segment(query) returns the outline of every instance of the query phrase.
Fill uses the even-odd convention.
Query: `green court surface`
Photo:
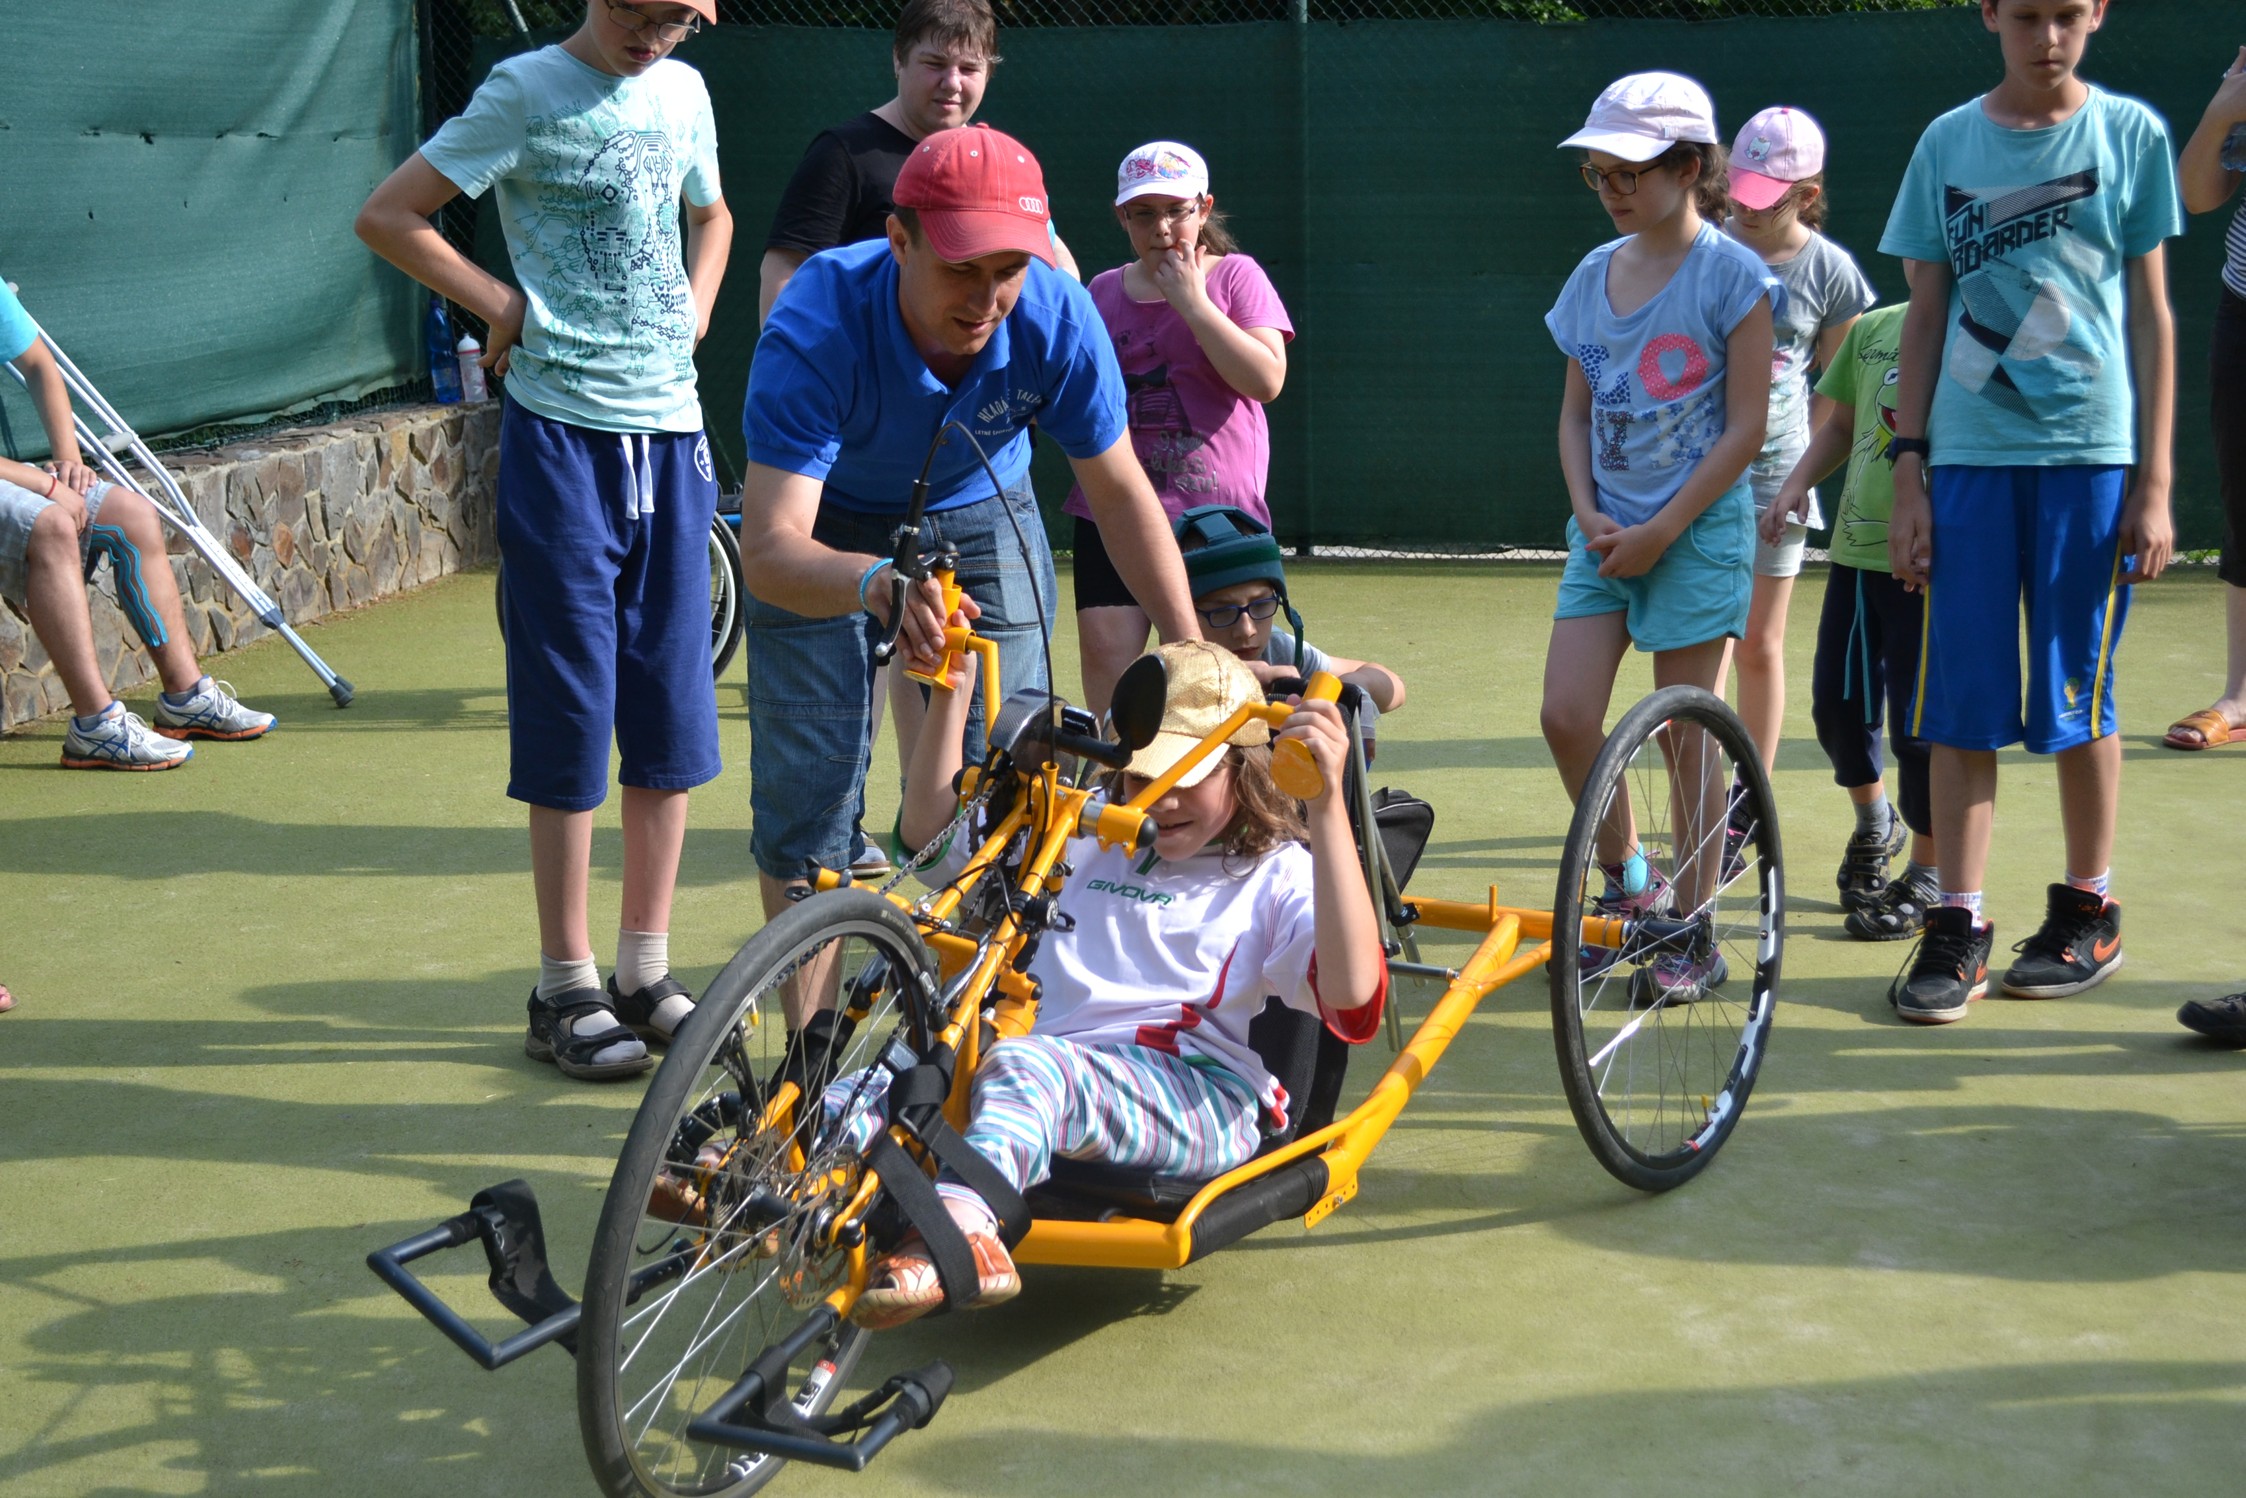
[[[1671,1196],[1644,1199],[1606,1177],[1580,1142],[1559,1089],[1543,983],[1526,979],[1486,1004],[1368,1166],[1358,1199],[1312,1232],[1289,1222],[1174,1275],[1035,1270],[1014,1306],[924,1323],[873,1343],[867,1373],[949,1357],[960,1383],[934,1426],[902,1439],[862,1478],[794,1469],[772,1492],[810,1494],[2198,1494],[2237,1490],[2246,1357],[2246,1057],[2189,1038],[2172,1011],[2246,979],[2235,850],[2246,750],[2175,755],[2154,742],[2169,719],[2210,699],[2220,658],[2220,588],[2200,570],[2141,590],[2120,665],[2127,766],[2116,890],[2127,906],[2128,966],[2102,990],[2058,1003],[1983,1002],[1964,1024],[1928,1032],[1895,1024],[1882,995],[1905,949],[1843,940],[1831,880],[1848,817],[1808,729],[1808,651],[1823,581],[1807,577],[1794,607],[1793,704],[1778,777],[1791,891],[1786,973],[1769,1060],[1742,1125],[1707,1174]],[[521,1055],[536,950],[520,807],[504,799],[505,717],[489,575],[463,577],[311,631],[316,648],[359,685],[359,705],[340,713],[286,651],[267,644],[215,665],[285,726],[264,743],[204,746],[182,772],[141,776],[61,773],[55,724],[0,742],[0,973],[20,1002],[0,1023],[0,1493],[16,1494],[587,1494],[569,1358],[549,1349],[493,1376],[480,1372],[367,1274],[364,1253],[457,1211],[476,1188],[520,1173],[539,1189],[559,1277],[572,1288],[638,1084],[573,1084]],[[1567,807],[1535,725],[1553,568],[1304,565],[1295,589],[1320,641],[1402,670],[1411,701],[1385,720],[1375,779],[1431,799],[1438,827],[1415,889],[1471,897],[1494,879],[1520,904],[1549,899]],[[755,925],[740,668],[721,690],[729,770],[696,798],[672,950],[687,980],[706,980]],[[1989,898],[2002,949],[2031,929],[2061,861],[2051,765],[2008,753]],[[596,848],[595,933],[607,959],[619,854],[612,801]],[[480,1266],[456,1255],[442,1287],[496,1330]],[[873,813],[886,822],[894,792],[885,749]],[[1388,1058],[1376,1039],[1354,1074],[1361,1088]],[[1618,702],[1647,688],[1643,659],[1627,667]]]

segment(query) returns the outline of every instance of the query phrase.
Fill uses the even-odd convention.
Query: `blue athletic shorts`
[[[1579,527],[1571,517],[1567,527],[1569,554],[1559,586],[1555,620],[1623,612],[1631,642],[1642,652],[1664,651],[1744,635],[1749,610],[1756,545],[1752,488],[1744,481],[1709,505],[1684,531],[1649,572],[1634,578],[1600,577],[1600,558],[1587,550]]]
[[[721,771],[711,664],[708,539],[718,493],[703,433],[618,434],[545,419],[509,399],[505,407],[496,493],[496,522],[506,589],[511,798],[568,811],[591,809],[606,799],[612,733],[620,755],[620,783],[646,789],[686,789],[712,781]]]
[[[805,876],[812,866],[841,869],[852,860],[871,760],[871,696],[876,672],[871,653],[881,631],[869,613],[822,619],[801,616],[751,597],[745,608],[749,687],[752,854],[761,872],[782,881]],[[998,645],[1002,691],[1047,684],[1039,619],[1051,620],[1056,594],[1053,561],[1034,494],[1026,478],[1005,495],[931,514],[925,523],[960,553],[957,581],[982,609],[975,630]],[[837,550],[885,556],[901,513],[867,515],[827,502],[814,523],[813,539]],[[966,730],[969,763],[979,763],[983,752],[981,693],[977,689]]]
[[[1943,465],[1931,470],[1932,563],[1910,733],[1934,743],[1967,750],[1993,750],[2023,741],[2032,753],[2056,753],[2117,731],[2112,673],[2131,594],[2119,538],[2128,469],[2113,465],[1982,467]],[[2020,614],[2025,605],[2027,657],[2024,722]]]

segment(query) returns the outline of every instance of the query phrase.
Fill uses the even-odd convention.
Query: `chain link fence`
[[[1135,144],[1168,136],[1199,147],[1238,239],[1269,271],[1297,327],[1286,391],[1272,406],[1271,506],[1283,540],[1306,550],[1465,555],[1540,553],[1559,546],[1567,510],[1554,447],[1562,364],[1540,320],[1570,269],[1612,229],[1556,147],[1612,77],[1654,67],[1688,73],[1709,86],[1726,130],[1773,102],[1808,108],[1828,129],[1829,236],[1854,252],[1887,301],[1903,296],[1901,268],[1875,248],[1913,142],[1930,119],[1994,84],[2002,65],[1973,0],[995,0],[1003,57],[977,116],[1028,141],[1043,162],[1057,224],[1088,276],[1127,257],[1109,210],[1115,164]],[[731,467],[740,461],[739,411],[756,330],[756,267],[781,189],[814,134],[888,100],[896,0],[719,0],[721,21],[681,47],[714,95],[725,189],[737,225],[728,284],[698,361],[710,435]],[[2085,71],[2108,88],[2146,98],[2187,130],[2230,54],[2204,56],[2206,8],[2189,0],[2133,0],[2112,10]],[[422,104],[428,129],[456,111],[495,59],[561,37],[584,17],[586,0],[423,0]],[[2204,547],[2219,534],[2202,380],[2221,236],[2200,231],[2175,245],[2170,273],[2179,313],[2178,520],[2185,543]],[[495,229],[462,204],[444,226],[497,270],[505,263]],[[1050,512],[1069,488],[1067,467],[1046,443],[1034,471]]]

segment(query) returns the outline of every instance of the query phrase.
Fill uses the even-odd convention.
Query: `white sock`
[[[2095,894],[2103,898],[2108,897],[2110,890],[2110,869],[2092,877],[2076,876],[2070,872],[2065,877],[2065,883],[2075,889]]]
[[[628,996],[636,993],[667,975],[670,970],[667,932],[642,932],[619,928],[615,972],[616,987],[619,993]]]
[[[1977,923],[1982,913],[1982,892],[1978,890],[1967,892],[1956,892],[1944,890],[1939,894],[1939,904],[1943,906],[1953,906],[1967,909]]]
[[[600,985],[594,958],[572,959],[555,959],[540,953],[540,974],[537,990],[540,997],[550,1000],[576,989],[598,989]]]
[[[198,678],[197,682],[185,692],[176,694],[166,691],[162,693],[164,700],[174,707],[184,706],[193,698],[208,688],[210,679],[207,673]]]
[[[996,1238],[1000,1232],[997,1219],[983,1199],[969,1188],[946,1181],[938,1183],[936,1189],[948,1214],[964,1233],[979,1233]]]

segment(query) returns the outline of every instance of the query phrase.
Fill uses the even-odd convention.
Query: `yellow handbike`
[[[952,1382],[942,1362],[874,1382],[853,1378],[870,1336],[848,1319],[877,1256],[940,1217],[931,1179],[946,1164],[983,1189],[963,1139],[976,1060],[996,1038],[1030,1031],[1040,996],[1029,958],[1067,922],[1054,902],[1070,876],[1069,840],[1150,847],[1149,806],[1250,717],[1284,723],[1285,703],[1248,704],[1168,774],[1125,802],[1100,795],[1098,780],[1154,735],[1166,691],[1159,658],[1142,659],[1117,687],[1108,729],[1040,689],[998,696],[995,646],[955,624],[946,645],[979,656],[988,751],[960,775],[961,812],[949,831],[974,849],[959,873],[924,894],[854,887],[836,872],[752,937],[710,985],[670,1048],[629,1131],[599,1220],[581,1305],[548,1272],[535,1200],[519,1180],[482,1192],[461,1216],[369,1256],[373,1269],[487,1368],[557,1340],[577,1356],[581,1432],[601,1488],[617,1498],[749,1494],[793,1459],[859,1470],[896,1436],[933,1418]],[[1361,1103],[1331,1119],[1344,1054],[1311,1018],[1273,1004],[1257,1022],[1256,1049],[1289,1092],[1312,1103],[1251,1162],[1209,1180],[1175,1180],[1070,1160],[1011,1210],[990,1190],[1018,1264],[1176,1269],[1286,1217],[1314,1226],[1356,1195],[1365,1161],[1485,996],[1525,973],[1547,971],[1562,1081],[1582,1134],[1601,1163],[1631,1186],[1662,1191],[1703,1169],[1736,1124],[1757,1076],[1771,1023],[1783,943],[1781,855],[1769,783],[1739,721],[1709,693],[1672,687],[1624,712],[1580,795],[1549,907],[1404,894],[1416,849],[1397,855],[1380,834],[1353,733],[1350,795],[1392,971],[1445,987]],[[483,1337],[405,1267],[422,1255],[480,1239],[499,1300],[532,1325],[496,1344]],[[1455,969],[1418,960],[1415,927],[1474,934],[1479,942]],[[899,574],[951,574],[900,527]],[[1308,755],[1274,770],[1296,795],[1319,791]],[[875,1073],[887,1072],[887,1128],[862,1127]],[[955,1262],[943,1275],[950,1304],[972,1297],[976,1279]],[[1331,699],[1339,684],[1324,676],[1306,690]]]

